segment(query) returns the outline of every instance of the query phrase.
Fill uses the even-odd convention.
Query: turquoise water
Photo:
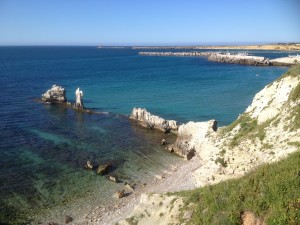
[[[229,124],[249,105],[255,93],[288,69],[284,67],[256,67],[213,63],[204,58],[184,57],[147,57],[138,55],[138,50],[126,49],[99,49],[92,47],[0,47],[0,82],[1,86],[0,135],[0,195],[1,223],[9,224],[17,218],[26,222],[36,213],[59,205],[63,205],[91,195],[101,202],[109,201],[113,192],[119,188],[119,184],[114,186],[105,178],[83,168],[86,160],[91,160],[94,164],[113,163],[113,173],[123,177],[124,181],[141,183],[146,181],[172,164],[181,163],[181,159],[166,152],[160,144],[160,139],[165,138],[172,142],[175,137],[138,127],[126,117],[134,106],[145,107],[150,111],[168,119],[175,119],[182,123],[190,120],[203,121],[216,118],[221,126]],[[44,105],[33,101],[53,85],[60,84],[67,88],[67,98],[73,102],[75,89],[79,86],[84,92],[85,107],[110,114],[83,114],[60,106]],[[255,54],[273,58],[285,56],[289,53],[277,52],[256,51]],[[94,189],[100,189],[100,193],[94,193]]]

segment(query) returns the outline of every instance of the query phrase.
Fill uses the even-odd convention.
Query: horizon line
[[[1,45],[0,43],[0,47],[100,47],[98,46],[105,47],[187,47],[208,46],[233,46],[258,45],[287,44],[300,44],[300,41],[296,41],[282,42],[278,41],[280,42],[216,42],[197,44],[179,44],[181,43],[175,44],[166,44],[156,44],[158,45],[152,44],[106,44],[108,45],[102,44],[94,44],[42,44],[35,44],[37,45],[29,44],[19,44]]]

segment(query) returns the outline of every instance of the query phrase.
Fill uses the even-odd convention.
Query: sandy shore
[[[126,218],[133,210],[135,205],[139,202],[141,194],[146,193],[157,193],[172,192],[184,190],[190,190],[196,188],[193,176],[193,172],[201,166],[200,161],[196,156],[189,161],[186,161],[179,165],[171,165],[169,169],[162,172],[162,174],[157,175],[154,179],[146,184],[141,185],[136,187],[133,191],[125,188],[126,192],[126,196],[120,199],[118,199],[116,204],[103,207],[99,206],[91,210],[87,209],[82,209],[82,215],[77,215],[73,217],[74,221],[67,224],[74,224],[78,225],[89,224],[103,224],[107,225],[114,224],[121,220]],[[59,222],[64,223],[64,220]]]

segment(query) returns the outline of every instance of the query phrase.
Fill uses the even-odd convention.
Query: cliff
[[[300,218],[296,212],[300,210],[300,196],[298,191],[293,191],[300,188],[299,183],[299,169],[300,155],[296,154],[281,162],[277,162],[286,158],[292,153],[300,150],[300,66],[296,66],[255,95],[251,105],[231,125],[217,129],[215,120],[199,123],[191,122],[179,126],[177,141],[169,147],[185,156],[192,151],[196,158],[201,161],[201,167],[191,172],[198,187],[206,187],[194,191],[177,194],[161,196],[161,203],[157,206],[151,204],[157,197],[148,194],[148,202],[144,195],[140,203],[128,218],[120,224],[130,224],[128,219],[135,220],[136,224],[148,224],[151,220],[160,222],[156,224],[181,223],[190,221],[202,221],[201,224],[220,224],[225,222],[229,224],[246,224],[248,220],[258,221],[256,224],[266,224],[265,221],[272,221],[276,224],[295,224]],[[167,211],[176,208],[171,219]],[[141,212],[147,211],[146,217],[141,217]],[[239,180],[225,181],[232,178],[239,178]],[[158,210],[162,212],[158,215],[154,212]],[[244,211],[248,209],[255,212]],[[245,178],[240,178],[247,174]]]

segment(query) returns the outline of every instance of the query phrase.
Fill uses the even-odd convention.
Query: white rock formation
[[[42,95],[42,101],[46,102],[55,103],[65,103],[67,101],[66,96],[66,89],[61,86],[57,86],[59,85],[54,84],[51,89],[49,89],[46,93]]]
[[[274,82],[272,85],[266,86],[263,90],[256,94],[251,105],[246,109],[246,113],[250,113],[249,114],[253,119],[257,119],[259,124],[260,124],[268,120],[273,118],[279,114],[279,112],[283,110],[283,105],[288,101],[289,95],[294,88],[295,88],[299,81],[299,77],[293,77],[289,76]]]
[[[177,141],[171,146],[176,151],[184,153],[192,150],[196,156],[193,160],[198,159],[202,162],[199,168],[191,171],[197,184],[199,187],[216,183],[233,178],[237,178],[246,174],[261,164],[275,162],[286,157],[291,153],[299,150],[300,140],[300,74],[295,75],[295,71],[291,74],[287,74],[273,82],[256,95],[252,103],[247,109],[234,123],[227,127],[219,128],[216,132],[216,123],[214,120],[200,123],[190,122],[179,127]],[[178,223],[171,218],[158,220],[156,211],[164,213],[161,209],[152,207],[151,204],[157,196],[152,197],[142,196],[139,204],[131,215],[133,219],[141,218],[140,215],[147,210],[152,214],[145,220],[145,224],[149,224],[152,219],[158,224]],[[173,207],[170,199],[176,196],[169,196],[165,199],[158,199],[166,209]],[[184,215],[192,209],[183,209]],[[125,222],[120,224],[127,224],[125,219]]]
[[[155,115],[153,115],[145,109],[139,108],[133,108],[130,118],[135,120],[139,121],[142,126],[147,127],[152,129],[156,129],[160,130],[164,132],[177,131],[178,128],[177,123],[176,121],[172,120],[166,120],[162,118]]]
[[[208,153],[203,151],[204,148],[203,145],[209,144],[209,138],[216,135],[217,127],[217,121],[211,120],[207,122],[189,122],[186,124],[180,125],[178,129],[178,136],[176,142],[168,147],[169,150],[174,152],[184,157],[189,160],[196,154],[201,158]]]
[[[84,109],[83,101],[82,96],[83,98],[83,91],[79,89],[79,86],[75,92],[76,100],[75,104],[75,108],[82,109]]]
[[[232,125],[231,130],[227,128],[220,128],[216,137],[208,139],[208,144],[200,146],[202,152],[215,152],[215,155],[206,155],[209,157],[202,156],[203,166],[195,171],[195,177],[199,186],[216,183],[230,178],[239,177],[244,175],[258,166],[265,163],[275,162],[286,157],[291,153],[297,150],[296,144],[300,145],[300,127],[294,125],[298,123],[296,114],[299,112],[300,104],[299,95],[297,99],[292,99],[293,91],[300,86],[300,74],[297,76],[292,76],[286,75],[267,86],[255,96],[252,103],[235,123],[235,126]],[[251,126],[253,128],[247,130]]]

